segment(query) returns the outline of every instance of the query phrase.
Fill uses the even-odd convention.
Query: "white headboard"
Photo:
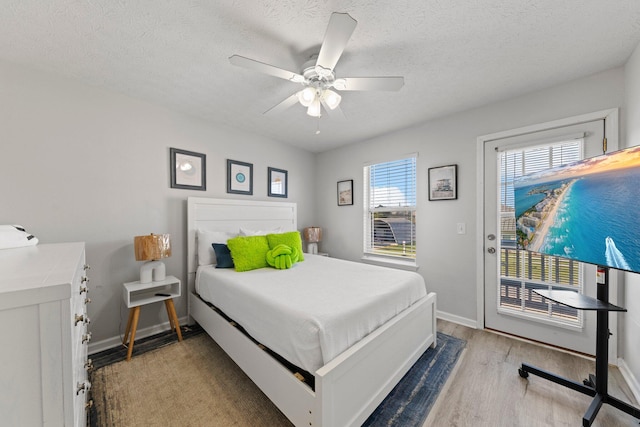
[[[197,230],[207,230],[237,232],[240,227],[257,230],[272,229],[280,226],[284,231],[292,231],[297,230],[297,207],[296,203],[266,201],[254,201],[231,199],[224,199],[188,197],[187,233],[188,241],[187,256],[189,292],[193,292],[193,284],[198,263],[196,259],[197,253],[197,244],[196,240]]]

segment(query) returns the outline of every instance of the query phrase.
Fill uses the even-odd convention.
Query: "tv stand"
[[[608,303],[608,267],[598,267],[597,286],[597,299],[582,295],[572,291],[561,291],[533,290],[538,294],[552,301],[580,310],[597,311],[596,351],[596,370],[595,375],[591,374],[581,383],[573,381],[557,375],[523,363],[518,371],[521,377],[527,378],[529,374],[535,375],[593,397],[592,401],[583,418],[583,427],[590,427],[603,404],[608,404],[640,420],[640,410],[608,394],[608,340],[610,334],[608,324],[608,315],[610,311],[625,312],[627,309]]]

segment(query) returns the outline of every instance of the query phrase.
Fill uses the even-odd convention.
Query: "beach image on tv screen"
[[[637,208],[640,201],[640,145],[631,148],[523,176],[514,181],[515,210],[518,248],[524,249],[544,254],[569,258],[588,263],[624,270],[640,272],[640,214]]]

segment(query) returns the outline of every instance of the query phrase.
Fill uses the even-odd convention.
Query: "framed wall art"
[[[430,201],[445,200],[450,200],[457,199],[457,165],[450,165],[431,168],[428,169],[428,176],[429,192],[428,197]]]
[[[353,180],[345,180],[337,182],[337,188],[338,206],[353,205]]]
[[[206,155],[198,153],[174,148],[170,148],[170,162],[171,188],[198,190],[206,191]]]
[[[227,193],[250,195],[253,195],[253,164],[227,159]]]
[[[277,197],[288,198],[288,172],[284,170],[268,167],[268,197]]]

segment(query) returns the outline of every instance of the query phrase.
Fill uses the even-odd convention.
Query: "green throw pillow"
[[[269,234],[266,236],[268,240],[269,248],[274,249],[277,245],[282,244],[288,246],[297,250],[299,257],[298,261],[304,261],[301,237],[299,231],[294,231],[292,232],[283,233],[277,234]]]
[[[288,246],[283,244],[279,244],[274,248],[268,251],[266,257],[268,265],[277,269],[288,269],[292,267],[299,259],[299,253],[297,249]]]
[[[230,251],[236,271],[242,272],[262,268],[268,267],[266,259],[266,253],[270,250],[268,241],[266,236],[238,236],[227,241],[227,245]]]

